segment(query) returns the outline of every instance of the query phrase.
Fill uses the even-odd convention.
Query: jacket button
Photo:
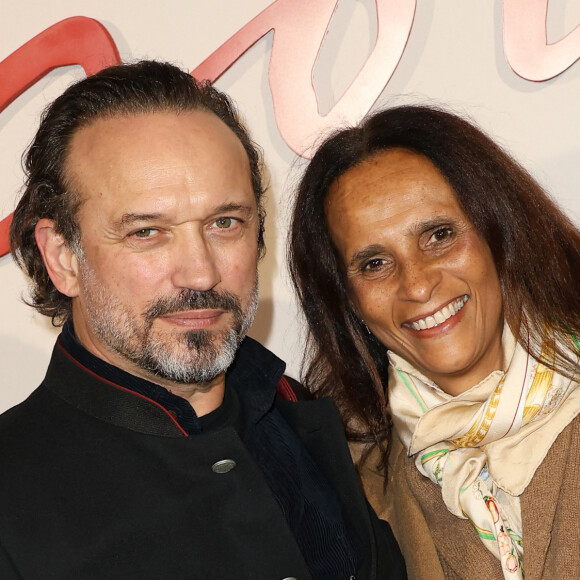
[[[217,462],[212,465],[212,471],[218,474],[222,474],[227,473],[236,467],[235,461],[231,459],[225,459]]]

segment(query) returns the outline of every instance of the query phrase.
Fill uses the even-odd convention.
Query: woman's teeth
[[[415,330],[423,330],[435,327],[441,324],[461,310],[469,298],[467,294],[454,301],[432,315],[414,322],[409,325]]]

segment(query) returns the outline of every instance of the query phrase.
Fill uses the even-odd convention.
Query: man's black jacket
[[[233,427],[188,437],[169,412],[152,401],[98,377],[73,359],[57,344],[44,382],[26,401],[0,416],[0,578],[33,580],[150,579],[173,578],[258,579],[311,578],[295,540],[263,476]],[[405,578],[404,564],[388,524],[379,520],[363,498],[335,406],[329,399],[292,402],[273,397],[283,369],[278,358],[248,337],[239,350],[233,370],[271,394],[273,403],[301,440],[338,496],[346,523],[359,555],[358,579]],[[233,460],[236,466],[226,473],[214,466],[224,460]]]

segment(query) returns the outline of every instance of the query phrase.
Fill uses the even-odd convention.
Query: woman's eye
[[[385,262],[386,261],[380,258],[375,258],[373,259],[368,261],[363,264],[362,270],[365,271],[375,271],[379,269]]]
[[[451,228],[440,228],[435,231],[431,236],[431,239],[436,242],[446,241],[448,239],[452,236],[453,232]]]

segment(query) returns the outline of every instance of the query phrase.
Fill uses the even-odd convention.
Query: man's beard
[[[198,291],[185,289],[172,297],[159,297],[151,302],[143,317],[139,317],[106,289],[97,279],[95,273],[83,260],[81,275],[85,292],[85,300],[92,331],[110,348],[145,371],[161,378],[184,384],[207,384],[220,374],[226,371],[232,363],[241,342],[253,322],[258,304],[258,278],[256,273],[255,281],[246,306],[242,309],[239,297],[227,291]],[[232,319],[229,327],[219,331],[203,330],[190,330],[186,331],[172,330],[152,332],[155,318],[169,314],[196,309],[216,309],[225,311]]]

